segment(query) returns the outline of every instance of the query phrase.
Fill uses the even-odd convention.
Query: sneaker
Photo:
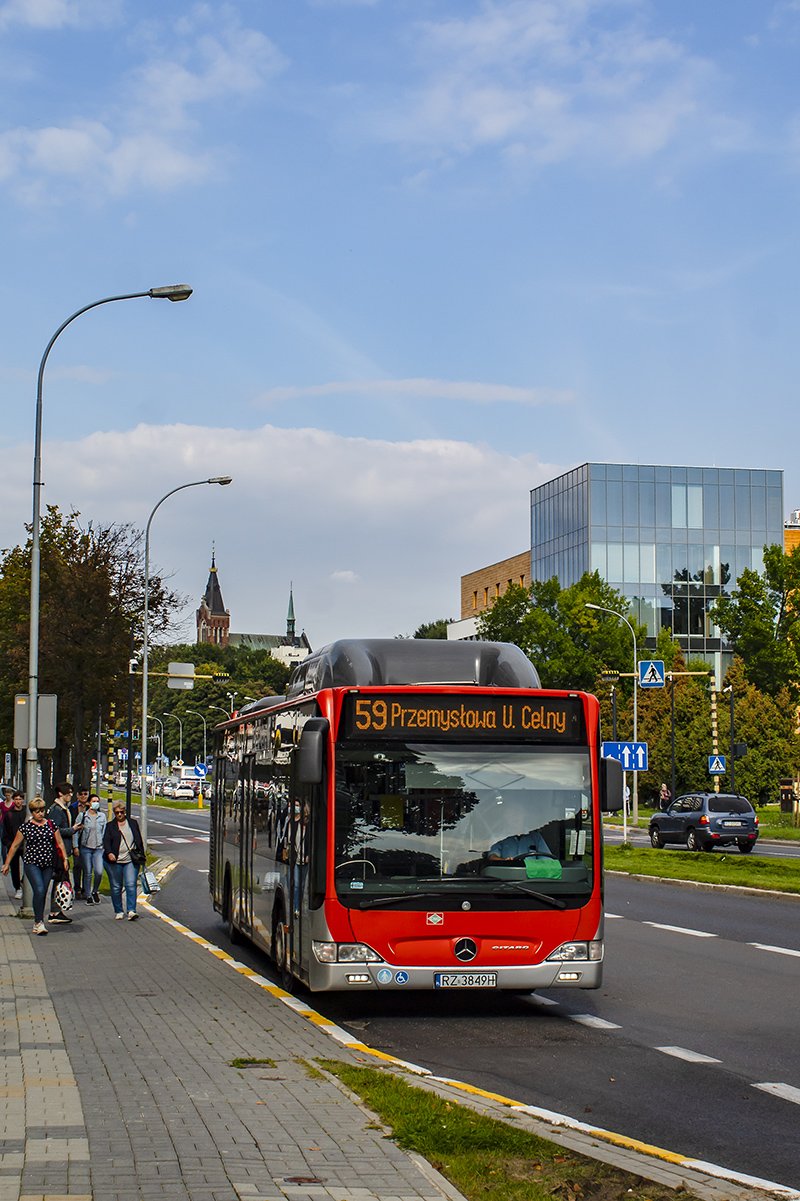
[[[91,896],[87,898],[86,897],[85,904],[89,906],[90,906],[94,904],[94,900]]]
[[[125,916],[124,912],[119,912],[114,915],[115,916],[115,920],[123,920]]]
[[[33,933],[36,935],[46,935],[48,932],[45,926],[44,922],[39,922],[34,924],[33,929]]]
[[[129,921],[137,920],[139,915],[136,911],[129,911],[127,917]]]
[[[51,916],[50,920],[52,924],[70,924],[73,919],[61,913],[54,916]]]
[[[93,902],[96,906],[100,904],[100,898],[99,893],[96,891],[91,894]]]
[[[15,899],[22,899],[22,889],[20,888],[15,891],[14,896]]]

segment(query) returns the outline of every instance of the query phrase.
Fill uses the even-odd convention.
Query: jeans
[[[122,890],[124,885],[126,897],[126,905],[128,913],[136,911],[137,884],[139,871],[139,867],[131,863],[122,864],[107,862],[106,866],[109,877],[112,902],[115,914],[123,912],[122,899]]]
[[[87,898],[94,892],[98,892],[102,881],[104,868],[103,853],[103,847],[92,849],[85,847],[81,847],[81,864],[83,871],[83,887]],[[92,881],[92,874],[95,879]]]
[[[46,895],[53,876],[53,867],[43,867],[30,863],[24,863],[25,873],[31,885],[33,896],[34,917],[36,923],[42,923],[44,916],[44,908]]]

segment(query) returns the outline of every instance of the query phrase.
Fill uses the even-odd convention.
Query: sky
[[[70,314],[94,301],[176,282],[195,288],[185,304],[143,298],[104,305],[81,316],[57,339],[44,378],[43,500],[91,521],[145,522],[160,497],[182,483],[230,473],[232,486],[186,489],[160,507],[151,531],[152,558],[189,600],[180,636],[193,638],[194,610],[206,585],[212,542],[233,631],[281,632],[292,585],[297,619],[315,648],[336,638],[410,635],[421,622],[459,616],[459,576],[529,547],[529,489],[585,460],[783,468],[786,512],[800,505],[797,432],[800,304],[800,0],[234,0],[230,3],[134,0],[0,0],[0,388],[0,547],[19,543],[29,520],[37,370],[48,340]]]

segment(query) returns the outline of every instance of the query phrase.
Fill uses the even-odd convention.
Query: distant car
[[[188,781],[181,781],[176,785],[173,795],[174,799],[195,799],[195,793],[193,785]]]
[[[652,847],[661,848],[667,843],[679,843],[694,851],[709,851],[718,846],[737,845],[741,853],[751,853],[758,837],[758,818],[749,800],[739,795],[705,792],[682,796],[673,801],[666,811],[653,814],[649,824],[649,834]]]

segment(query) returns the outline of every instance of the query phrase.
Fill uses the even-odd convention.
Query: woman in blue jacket
[[[96,794],[90,797],[88,810],[79,815],[76,832],[79,847],[87,905],[96,905],[100,903],[99,888],[102,881],[104,868],[103,857],[103,845],[107,819],[105,814],[101,809],[100,800]]]

